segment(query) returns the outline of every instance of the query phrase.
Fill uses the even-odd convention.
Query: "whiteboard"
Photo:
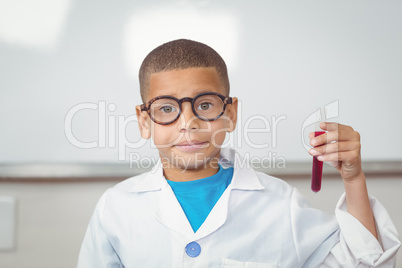
[[[337,115],[331,120],[351,126],[362,134],[362,160],[391,161],[402,160],[401,118],[402,75],[402,1],[378,1],[365,0],[349,1],[214,1],[210,0],[190,1],[92,1],[48,0],[39,2],[15,0],[0,3],[0,163],[73,163],[77,162],[100,163],[130,162],[134,159],[157,159],[157,152],[152,143],[141,139],[135,117],[135,105],[141,104],[137,74],[140,63],[148,52],[162,43],[179,38],[187,38],[203,42],[215,48],[227,62],[231,85],[231,95],[239,98],[239,119],[236,131],[227,137],[227,145],[237,148],[242,154],[279,161],[306,161],[311,159],[303,145],[303,123],[318,107],[336,103]],[[71,127],[66,132],[66,124]]]

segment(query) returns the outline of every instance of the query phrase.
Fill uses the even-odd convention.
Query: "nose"
[[[183,102],[182,105],[182,112],[178,120],[179,122],[180,131],[184,130],[188,131],[190,130],[194,130],[199,128],[199,118],[193,113],[191,105],[191,102]]]

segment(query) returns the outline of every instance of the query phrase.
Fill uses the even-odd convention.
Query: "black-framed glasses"
[[[163,125],[171,124],[179,118],[182,112],[182,103],[186,101],[191,102],[192,112],[200,119],[206,121],[213,121],[221,117],[225,110],[227,104],[232,104],[232,97],[227,97],[215,92],[205,92],[197,95],[193,98],[187,97],[180,99],[168,95],[155,97],[147,103],[140,106],[142,111],[147,111],[152,120],[156,123]]]

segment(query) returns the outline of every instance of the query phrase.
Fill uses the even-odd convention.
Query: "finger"
[[[317,132],[310,132],[308,136],[309,140],[310,138],[310,143],[313,138],[314,140],[314,136],[315,138],[317,134],[315,133]],[[324,134],[320,134],[318,135],[322,135]]]
[[[341,164],[341,162],[337,161],[326,161],[328,162],[324,162],[335,168],[338,168]]]
[[[337,152],[336,153],[326,154],[321,155],[317,156],[317,159],[324,162],[337,162],[341,161],[339,159],[339,154],[341,153]]]
[[[311,146],[315,146],[312,141],[314,140],[312,139],[314,139],[316,134],[314,133],[316,132],[310,132],[308,136],[309,140],[310,140],[310,144]]]
[[[313,146],[313,147],[322,145],[326,143],[326,133],[321,134],[317,136],[315,132],[311,132],[309,135],[310,141],[310,145]]]
[[[321,122],[320,124],[320,128],[324,130],[329,131],[338,129],[341,124],[340,124],[333,122]]]
[[[347,134],[349,134],[355,132],[356,132],[351,126],[339,124],[340,123],[328,122],[322,122],[320,125],[321,128],[324,129],[329,132],[336,131],[342,134],[337,136],[341,137],[339,140],[342,140],[342,137],[348,136]]]
[[[329,143],[341,141],[360,141],[360,134],[352,128],[348,126],[342,126],[342,127],[336,130],[332,130],[325,133],[312,139],[311,140],[311,145],[314,146],[318,146]]]
[[[324,162],[331,161],[339,161],[347,163],[353,162],[357,159],[359,159],[360,153],[358,150],[354,150],[352,151],[338,152],[327,154],[320,155],[316,158],[319,160]]]
[[[343,125],[336,130],[335,130],[327,132],[327,142],[340,141],[360,141],[360,134],[351,127]]]
[[[337,135],[336,133],[332,133],[326,132],[322,134],[312,138],[310,141],[310,144],[314,147],[320,146],[334,141],[337,141]]]
[[[313,148],[309,150],[309,153],[314,156],[315,156],[337,152],[345,152],[355,150],[360,150],[360,143],[355,141],[350,141],[346,142],[341,142],[331,143]]]

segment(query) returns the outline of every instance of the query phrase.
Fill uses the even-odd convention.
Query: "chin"
[[[170,158],[169,156],[169,163],[174,166],[181,169],[185,170],[202,169],[207,167],[207,166],[210,162],[215,156],[216,155],[210,155],[203,152],[191,153],[185,153],[182,152],[178,153],[172,153]]]

